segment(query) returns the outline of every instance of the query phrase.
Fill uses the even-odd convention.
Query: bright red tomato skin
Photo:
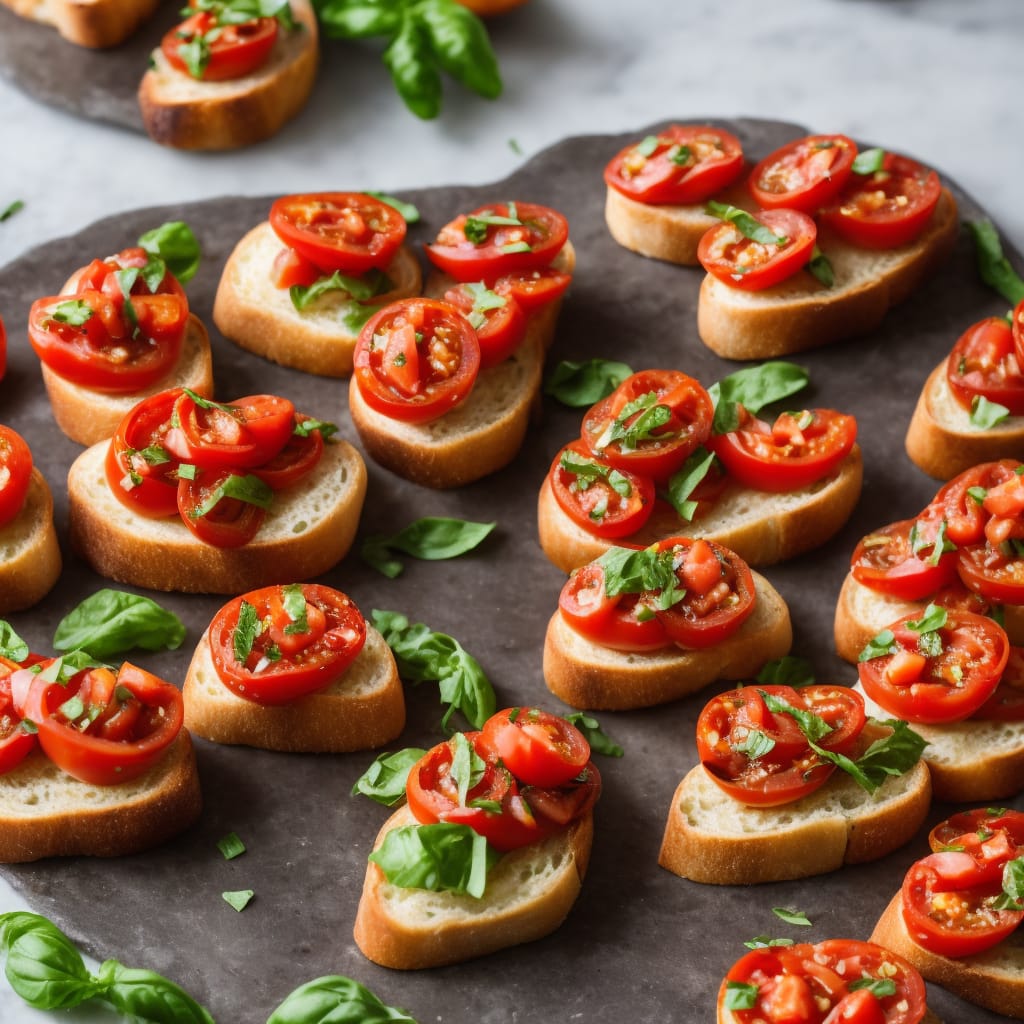
[[[963,583],[970,589],[978,593],[991,602],[998,604],[1024,604],[1024,558],[1005,558],[984,543],[961,548],[958,553],[957,570]]]
[[[547,267],[503,275],[494,283],[494,290],[501,295],[510,294],[528,315],[563,297],[573,278],[571,274]]]
[[[33,461],[30,449],[20,434],[9,427],[0,425],[0,528],[13,521],[20,513],[25,503],[32,477]]]
[[[37,745],[37,736],[21,727],[21,716],[15,708],[11,688],[11,674],[24,667],[17,662],[0,656],[0,775],[7,773],[18,765]]]
[[[480,369],[488,369],[501,363],[515,352],[526,335],[527,317],[521,306],[511,293],[499,297],[505,301],[501,306],[482,313],[482,321],[478,326],[471,318],[474,302],[468,283],[459,283],[445,293],[444,300],[468,317],[474,326],[480,349]]]
[[[441,229],[435,242],[426,246],[427,257],[439,268],[460,282],[484,281],[491,282],[507,274],[544,268],[551,264],[568,240],[568,222],[560,213],[548,207],[533,203],[518,202],[492,204],[457,217]],[[517,219],[519,224],[506,225],[498,224],[485,225],[484,239],[477,243],[465,236],[467,223],[478,222],[487,217]],[[517,217],[509,218],[510,206],[514,208]]]
[[[216,547],[225,548],[241,547],[253,539],[262,524],[266,514],[264,509],[254,504],[231,497],[222,497],[207,514],[198,515],[199,511],[229,476],[240,475],[229,468],[198,470],[193,479],[179,478],[177,493],[177,508],[183,523],[199,540]]]
[[[583,770],[590,758],[590,746],[581,732],[565,719],[537,708],[510,708],[495,714],[484,724],[481,739],[522,783],[547,788],[568,784]]]
[[[929,845],[933,852],[938,852],[956,844],[963,835],[973,833],[1003,831],[1014,846],[1024,847],[1024,812],[1005,808],[980,808],[968,811],[960,812],[941,822],[932,829],[929,835]]]
[[[293,195],[280,198],[272,204],[269,218],[271,226],[282,242],[328,274],[338,270],[352,274],[362,274],[374,268],[384,270],[392,262],[405,238],[407,225],[400,213],[388,204],[364,193],[341,192]]]
[[[794,140],[770,154],[757,164],[750,174],[749,187],[752,196],[760,207],[766,209],[786,207],[811,215],[834,198],[849,178],[857,151],[855,143],[845,135],[815,135]]]
[[[1015,459],[1003,459],[998,461],[980,464],[962,472],[941,487],[929,507],[937,510],[936,514],[946,521],[949,539],[959,547],[980,543],[985,539],[985,527],[988,516],[981,502],[971,495],[987,491],[1005,483],[1013,477],[1022,464]]]
[[[366,623],[355,604],[343,593],[319,584],[302,584],[301,589],[308,606],[308,632],[284,634],[296,642],[296,651],[283,651],[280,659],[268,663],[264,655],[269,647],[284,638],[274,634],[279,627],[273,620],[275,597],[279,608],[284,587],[271,586],[244,594],[227,603],[215,614],[209,630],[211,656],[218,676],[227,688],[244,699],[266,705],[286,704],[331,685],[351,666],[362,649],[366,638]],[[270,623],[256,639],[244,665],[235,661],[234,638],[243,601],[254,607],[258,621]],[[318,612],[314,620],[312,608]]]
[[[909,538],[911,529],[917,522],[920,530],[934,530],[937,524],[932,517],[922,517],[916,520],[905,520],[890,524],[862,538],[851,557],[851,575],[860,583],[874,590],[905,600],[923,600],[956,580],[957,553],[953,551],[942,553],[935,565],[930,563],[933,548],[926,548],[916,554],[912,550]]]
[[[182,45],[219,28],[219,35],[209,43],[210,58],[199,79],[208,82],[235,80],[254,72],[267,62],[278,35],[279,25],[275,18],[261,17],[236,25],[219,25],[216,16],[209,12],[196,12],[166,33],[161,42],[161,49],[168,62],[178,71],[193,77],[179,51]]]
[[[1021,372],[1010,326],[1003,318],[993,317],[973,325],[960,337],[950,354],[946,368],[946,377],[950,390],[960,405],[969,411],[975,398],[979,396],[1004,406],[1012,416],[1024,415],[1024,373]]]
[[[606,184],[630,199],[651,205],[700,203],[712,197],[735,181],[742,173],[744,161],[741,143],[735,136],[724,130],[707,126],[673,125],[656,134],[657,147],[647,156],[638,151],[638,144],[634,143],[619,152],[606,166],[603,176]],[[683,159],[681,163],[675,163],[673,152]]]
[[[275,491],[291,486],[314,470],[323,455],[324,441],[320,430],[312,430],[303,435],[292,433],[281,450],[273,457],[252,469],[252,474],[260,479]],[[296,414],[295,418],[296,424],[311,418],[302,414]]]
[[[728,286],[744,290],[759,291],[773,287],[800,271],[811,259],[817,235],[817,227],[810,217],[794,209],[761,210],[754,215],[755,219],[785,241],[774,243],[759,243],[746,238],[733,223],[726,221],[712,227],[703,235],[698,246],[698,259],[704,269]]]

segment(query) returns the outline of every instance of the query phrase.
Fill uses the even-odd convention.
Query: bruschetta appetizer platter
[[[530,271],[522,306],[553,288],[549,310],[527,309],[541,383],[518,448],[494,471],[438,488],[377,461],[350,405],[351,376],[312,373],[231,341],[213,313],[219,284],[232,252],[283,196],[236,197],[126,213],[40,247],[0,271],[0,312],[7,331],[7,370],[0,382],[0,422],[24,438],[50,490],[62,572],[49,594],[1,616],[35,653],[51,656],[58,623],[103,587],[150,598],[182,620],[186,637],[176,648],[111,655],[179,688],[202,792],[202,811],[151,848],[121,857],[44,855],[0,870],[21,895],[94,952],[126,958],[145,947],[148,966],[182,983],[219,1020],[266,1020],[285,992],[321,975],[353,977],[419,1019],[475,1024],[511,1007],[525,1020],[677,1020],[751,1020],[750,1005],[720,1003],[719,989],[750,941],[772,950],[825,946],[830,966],[855,961],[864,981],[837,992],[875,1024],[926,1021],[914,987],[902,1018],[887,993],[905,981],[899,963],[828,942],[867,939],[932,826],[957,810],[927,799],[930,776],[920,762],[869,793],[838,768],[820,790],[880,812],[864,819],[893,834],[815,870],[770,872],[771,856],[734,859],[714,837],[707,842],[732,868],[707,882],[662,851],[677,786],[702,762],[696,725],[709,699],[755,685],[795,709],[828,718],[827,695],[853,693],[858,668],[835,653],[834,610],[858,540],[886,524],[918,516],[938,486],[905,458],[903,440],[923,380],[950,351],[949,325],[1004,315],[1006,305],[978,281],[972,240],[959,230],[950,255],[867,334],[790,356],[804,387],[779,393],[745,419],[731,400],[737,367],[700,342],[697,314],[703,271],[632,253],[612,239],[605,222],[605,167],[614,156],[667,124],[619,135],[566,139],[495,185],[403,190],[393,197],[416,206],[402,242],[424,278],[415,299],[473,308],[513,294],[486,270],[473,280],[445,280],[425,252],[457,218],[486,217],[480,239],[538,204],[564,217],[572,250]],[[754,633],[754,650],[696,684],[625,704],[546,685],[544,642],[572,568],[612,555],[643,573],[653,541],[629,548],[628,533],[565,567],[546,556],[538,529],[538,495],[562,454],[590,480],[580,424],[624,379],[654,370],[698,382],[711,408],[734,414],[755,448],[813,442],[823,409],[854,419],[838,461],[854,461],[858,486],[822,535],[818,517],[800,525],[802,551],[727,570],[732,542],[679,527],[662,533],[675,582],[662,578],[660,618],[654,583],[619,599],[642,633],[683,626],[684,606],[740,605],[749,578],[757,599],[723,649]],[[191,387],[172,390],[166,409],[137,416],[114,446],[102,440],[87,479],[113,502],[67,481],[84,448],[58,427],[27,330],[30,309],[92,261],[121,253],[157,223],[187,222],[203,253],[187,289],[188,311],[207,327],[213,372],[210,398]],[[254,537],[206,559],[171,548],[170,536],[193,535],[178,513],[178,496],[220,472],[214,449],[230,440],[238,480],[300,464],[309,450],[355,452],[333,489],[364,490],[343,551],[316,544],[322,563],[282,553],[270,578],[253,578],[260,540],[288,486],[277,490]],[[420,772],[461,816],[493,822],[502,806],[542,853],[490,850],[482,840],[462,835],[470,860],[409,868],[396,846],[437,851],[432,823],[403,806],[412,764],[442,749]],[[520,773],[484,727],[500,708],[515,731],[557,738],[566,719],[585,737],[602,787],[598,802],[577,773],[554,783]],[[715,124],[738,139],[749,167],[792,141],[831,127],[745,120]],[[525,928],[467,931],[478,896],[428,891],[434,876],[461,880],[511,909]],[[929,984],[927,1004],[940,1020],[992,1024],[998,1017],[947,989]],[[319,710],[352,699],[374,730],[329,728]],[[744,515],[772,534],[781,498],[753,488]],[[775,985],[795,959],[779,954],[730,980]],[[148,487],[176,507],[165,523],[126,508]],[[601,649],[625,667],[631,656],[594,640],[571,650],[602,676]],[[284,530],[290,543],[312,532],[328,511],[316,501]],[[459,918],[450,946],[423,935],[426,915]],[[779,755],[808,741],[774,705]],[[882,736],[866,731],[834,752],[856,762]],[[975,200],[947,181],[961,222],[985,216]],[[258,509],[262,487],[247,481],[218,494]],[[452,558],[451,534],[483,523],[477,545]],[[594,489],[585,508],[607,518],[622,470],[612,466],[607,507]],[[791,811],[766,805],[736,817],[784,822]],[[291,432],[260,450],[282,406]],[[368,195],[375,182],[325,182],[321,188]],[[370,786],[394,797],[390,810],[352,793]],[[709,781],[699,796],[709,808],[731,798]],[[608,387],[590,388],[611,362],[626,366]],[[226,860],[217,844],[233,833],[245,852]],[[215,507],[210,493],[193,508],[192,527]],[[666,591],[692,590],[673,617]],[[903,794],[906,811],[886,818],[891,793]],[[995,798],[1010,809],[1024,810],[1020,794]],[[579,584],[578,607],[599,592]],[[306,670],[341,664],[337,678]],[[605,610],[588,608],[595,630]]]

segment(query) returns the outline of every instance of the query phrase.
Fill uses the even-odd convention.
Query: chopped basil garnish
[[[866,989],[879,999],[894,995],[897,990],[895,982],[892,978],[879,979],[866,976],[849,982],[848,989],[854,991],[861,989]]]
[[[774,231],[759,221],[751,214],[737,207],[715,201],[709,201],[705,208],[707,213],[724,221],[731,222],[744,237],[762,244],[784,246],[790,240],[785,236],[776,235]]]
[[[357,302],[364,302],[393,290],[394,284],[382,271],[372,270],[360,276],[346,275],[338,271],[320,278],[308,286],[294,285],[289,288],[289,296],[296,311],[302,312],[328,292],[341,291]]]
[[[874,636],[863,649],[858,656],[858,661],[862,662],[894,653],[897,648],[892,630],[884,629]]]
[[[415,205],[388,194],[376,191],[369,191],[366,193],[390,206],[399,212],[408,225],[419,222],[420,218],[420,214],[418,209]]]
[[[858,153],[852,164],[852,172],[861,175],[868,175],[873,174],[883,169],[886,153],[885,149],[877,148],[871,148]]]
[[[664,495],[681,519],[691,522],[696,512],[698,503],[690,498],[697,486],[704,480],[711,468],[715,458],[713,453],[702,447],[698,447],[686,460],[680,468],[669,480]]]
[[[22,210],[26,204],[23,200],[15,200],[10,203],[2,210],[0,210],[0,223],[6,221]]]
[[[674,557],[672,550],[658,552],[650,548],[637,550],[612,546],[597,561],[603,569],[605,593],[610,597],[626,594],[650,592],[659,610],[667,610],[685,597],[685,589],[681,587],[673,565]]]
[[[470,282],[464,286],[474,302],[469,312],[465,314],[474,330],[479,330],[487,321],[487,313],[502,308],[507,305],[507,299],[490,289],[483,282]]]
[[[62,302],[55,307],[50,317],[54,321],[72,326],[83,326],[94,314],[93,309],[84,301],[75,299]]]
[[[205,501],[188,513],[191,518],[198,519],[210,513],[223,498],[233,498],[256,506],[265,510],[269,508],[272,503],[274,492],[267,484],[252,474],[241,476],[232,473],[211,491]]]
[[[243,842],[235,832],[231,832],[216,842],[218,849],[225,860],[230,860],[239,856],[245,852],[246,848]]]
[[[325,441],[338,432],[338,427],[332,423],[311,418],[307,419],[297,419],[293,431],[293,435],[302,438],[308,437],[317,430]]]
[[[637,144],[634,148],[636,153],[644,157],[649,157],[655,153],[659,145],[659,138],[655,135],[648,135]]]
[[[796,722],[804,736],[811,742],[815,742],[832,732],[833,728],[821,717],[807,710],[795,708],[783,699],[767,692],[758,690],[769,711],[775,714],[782,713],[790,715]]]
[[[249,904],[254,896],[254,891],[251,889],[226,891],[221,894],[224,901],[228,903],[236,912],[242,912]]]
[[[826,255],[815,244],[810,260],[805,267],[824,287],[832,287],[835,282],[834,268]]]
[[[773,907],[772,912],[779,918],[790,925],[804,927],[810,927],[811,923],[804,912],[781,907]]]
[[[744,946],[750,949],[757,949],[775,947],[784,947],[794,945],[794,940],[789,938],[773,938],[765,935],[756,936],[751,940],[744,942]]]
[[[994,225],[988,220],[967,222],[975,240],[977,266],[983,282],[992,288],[1014,306],[1024,299],[1024,280],[1014,269],[1004,254],[998,233]]]
[[[0,620],[0,656],[19,663],[24,661],[28,656],[30,652],[29,646],[6,620]]]
[[[1002,896],[995,901],[994,909],[1024,910],[1024,857],[1017,857],[1004,865],[1002,877]]]
[[[970,423],[980,429],[990,429],[1001,423],[1009,417],[1011,411],[1006,407],[996,402],[991,401],[984,396],[975,394],[972,398],[970,413]]]
[[[777,745],[773,739],[759,730],[750,730],[742,743],[732,745],[732,749],[738,753],[746,755],[751,760],[755,760],[768,754]]]
[[[261,632],[261,624],[255,608],[249,601],[242,600],[239,609],[238,621],[232,635],[233,652],[234,660],[240,665],[245,665],[252,650],[254,642]]]
[[[661,429],[672,419],[671,409],[666,405],[659,402],[657,393],[653,391],[640,396],[624,405],[616,418],[611,421],[594,446],[600,450],[618,441],[624,451],[635,450],[642,442],[650,440],[663,440],[676,435]]]
[[[756,984],[733,981],[727,981],[724,1002],[726,1008],[730,1010],[744,1010],[756,1008],[759,990]]]
[[[825,750],[811,741],[811,748],[821,757],[832,762],[852,776],[859,785],[869,793],[875,792],[887,777],[901,775],[913,768],[918,762],[927,743],[922,737],[901,720],[889,719],[880,723],[893,729],[892,733],[873,742],[855,763],[847,756]]]
[[[729,375],[711,386],[708,391],[715,406],[713,432],[717,434],[727,433],[738,428],[740,416],[738,407],[742,405],[749,413],[756,415],[765,406],[789,397],[805,388],[810,380],[806,369],[796,364],[784,361],[770,361],[755,367],[748,367]]]
[[[283,606],[291,621],[284,629],[285,634],[291,635],[304,634],[310,631],[307,615],[307,603],[303,589],[300,584],[288,584],[283,589]]]

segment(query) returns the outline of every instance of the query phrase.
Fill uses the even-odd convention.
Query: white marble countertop
[[[1024,36],[1024,4],[1009,0],[758,0],[533,0],[527,7],[492,22],[491,33],[505,78],[505,94],[493,103],[447,87],[443,115],[434,122],[418,122],[399,102],[372,46],[351,44],[351,60],[325,69],[308,113],[264,145],[226,155],[167,151],[128,131],[78,120],[39,104],[0,79],[3,148],[0,157],[0,209],[20,198],[25,208],[0,226],[0,267],[41,243],[123,209],[232,194],[257,195],[358,187],[388,190],[462,182],[474,184],[501,179],[534,153],[566,135],[625,131],[668,118],[755,116],[796,122],[818,132],[836,131],[907,152],[940,169],[984,205],[1017,250],[1024,250],[1024,205],[1020,198],[1020,99],[1024,78],[1018,45]],[[7,1024],[40,1024],[46,1020],[111,1021],[112,1015],[75,1012],[71,1017],[28,1010],[0,979],[0,1020]],[[0,879],[0,912],[25,905]],[[2,311],[11,329],[24,311]]]

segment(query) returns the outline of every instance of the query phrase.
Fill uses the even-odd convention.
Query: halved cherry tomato
[[[1021,371],[1010,325],[1002,317],[992,317],[975,324],[961,335],[947,361],[946,376],[949,387],[957,401],[966,409],[971,409],[972,403],[979,396],[1003,406],[1014,416],[1024,415],[1024,375]]]
[[[21,664],[10,659],[0,656],[0,776],[14,768],[35,748],[37,742],[36,735],[22,726],[22,717],[14,707],[10,678],[12,673],[22,668]]]
[[[568,239],[568,222],[559,212],[540,204],[521,202],[492,204],[458,216],[442,228],[434,242],[426,246],[426,254],[433,263],[458,281],[493,281],[506,274],[543,268],[550,265]]]
[[[291,247],[284,247],[278,252],[271,269],[271,279],[275,287],[282,289],[287,289],[295,286],[308,287],[325,275],[322,270]]]
[[[890,524],[862,538],[851,556],[851,573],[857,581],[875,591],[905,600],[920,600],[928,597],[941,588],[949,585],[956,579],[957,555],[955,550],[935,552],[940,540],[939,532],[942,520],[926,513],[922,518],[905,520]]]
[[[267,62],[278,35],[279,23],[274,17],[260,17],[237,24],[223,24],[214,12],[202,11],[191,15],[165,34],[161,42],[161,49],[168,62],[178,71],[206,82],[233,80],[250,74]],[[196,62],[189,62],[182,56],[181,49],[186,46],[201,46],[205,59],[198,62],[200,73],[196,74]]]
[[[1004,459],[974,466],[956,476],[941,487],[929,507],[937,510],[937,515],[946,521],[948,538],[959,547],[984,541],[986,523],[989,517],[983,505],[988,491],[1006,482],[1022,468],[1022,463],[1013,459]]]
[[[616,468],[651,477],[657,482],[667,480],[696,448],[709,438],[714,407],[707,392],[696,380],[677,370],[648,370],[631,375],[608,396],[590,408],[583,419],[581,436],[590,451]]]
[[[46,669],[36,675],[24,669],[11,675],[12,692],[26,692],[19,713],[37,726],[39,743],[48,757],[67,773],[89,784],[112,785],[139,777],[160,759],[179,733],[183,720],[183,704],[180,689],[125,661],[116,674],[105,668],[85,669],[75,674],[66,686],[46,679]]]
[[[650,137],[623,149],[605,166],[604,177],[606,184],[627,197],[646,204],[694,204],[709,199],[736,180],[742,172],[744,164],[741,142],[729,132],[714,127],[673,125]]]
[[[264,705],[286,704],[307,694],[321,690],[337,680],[356,659],[366,640],[366,622],[354,603],[345,594],[317,583],[286,586],[271,586],[241,595],[224,605],[214,617],[209,630],[211,656],[219,678],[235,695]],[[246,643],[246,629],[256,629],[250,643]],[[245,605],[245,623],[239,622]]]
[[[913,160],[893,153],[886,153],[880,170],[866,175],[852,174],[844,189],[834,201],[819,212],[819,219],[853,244],[867,248],[893,248],[911,243],[926,229],[941,196],[941,185],[937,174]]]
[[[946,610],[946,623],[928,635],[930,642],[926,647],[922,642],[922,634],[907,624],[921,618],[919,612],[906,616],[890,626],[896,648],[894,652],[862,661],[858,664],[859,678],[867,694],[891,714],[913,723],[936,724],[963,720],[975,712],[995,691],[1009,657],[1009,644],[1005,631],[991,619],[969,613]]]
[[[33,461],[30,449],[20,434],[9,427],[0,425],[0,527],[7,525],[19,515],[25,503],[31,481]]]
[[[255,536],[265,517],[265,508],[255,503],[226,495],[225,488],[243,477],[243,473],[234,471],[230,468],[215,469],[197,469],[194,478],[179,477],[177,496],[177,507],[182,520],[188,529],[203,542],[222,548],[241,547]]]
[[[770,154],[755,166],[749,178],[749,189],[758,206],[767,209],[785,207],[812,215],[822,206],[830,202],[840,191],[850,175],[857,152],[856,144],[844,134],[814,135],[794,140]]]
[[[955,846],[964,835],[984,836],[999,832],[1004,833],[1009,841],[1016,847],[1024,846],[1024,812],[1005,808],[979,808],[973,810],[960,812],[941,822],[933,828],[929,834],[929,845],[933,852],[939,852]]]
[[[354,353],[354,380],[365,402],[378,412],[411,423],[424,423],[437,419],[463,401],[470,393],[480,368],[480,348],[475,332],[463,315],[447,303],[425,298],[411,298],[390,304],[371,317],[360,333]]]
[[[774,236],[774,240],[759,241],[749,238],[731,221],[725,221],[709,229],[702,237],[698,246],[698,260],[707,271],[727,285],[744,290],[763,290],[780,283],[800,271],[811,259],[817,235],[816,223],[805,214],[789,209],[762,210],[751,216]]]
[[[584,769],[590,758],[590,744],[579,730],[564,718],[537,708],[507,708],[490,717],[482,729],[481,742],[492,750],[521,783],[547,788],[560,786],[570,782]]]
[[[527,325],[526,315],[516,299],[510,294],[502,295],[490,289],[482,282],[462,282],[445,291],[444,301],[455,307],[466,317],[476,333],[480,348],[480,367],[485,369],[495,366],[507,359],[517,348],[525,336]]]
[[[994,904],[1002,895],[1000,864],[982,863],[970,850],[933,853],[916,862],[907,873],[901,889],[901,907],[903,918],[911,938],[926,949],[944,956],[957,957],[969,956],[994,946],[1013,932],[1024,918],[1024,911],[996,910]],[[1007,860],[1015,855],[1017,849],[1010,847]]]
[[[787,492],[808,486],[834,473],[852,449],[856,438],[857,425],[855,418],[829,409],[817,409],[781,413],[772,425],[743,410],[738,428],[728,433],[711,436],[707,443],[733,477],[746,486],[769,492]]]
[[[572,275],[549,267],[545,267],[505,274],[498,278],[494,285],[494,291],[501,295],[511,295],[528,314],[562,297],[572,280]]]
[[[277,199],[272,205],[269,217],[271,226],[282,242],[328,273],[338,270],[353,274],[363,273],[373,268],[385,269],[392,261],[405,238],[407,228],[405,220],[394,207],[364,193],[341,192],[292,195]]]
[[[549,474],[549,479],[553,494],[560,507],[573,521],[594,535],[608,539],[627,537],[639,530],[650,517],[655,501],[655,485],[649,477],[614,468],[590,453],[583,441],[574,441],[561,450],[553,461]]]
[[[325,445],[319,428],[305,432],[293,432],[285,443],[284,447],[270,459],[253,468],[251,473],[276,491],[293,485],[313,470],[319,462]],[[302,414],[296,414],[295,419],[297,425],[311,418]]]
[[[854,940],[834,939],[818,943],[756,949],[744,955],[728,972],[718,993],[718,1019],[747,1024],[919,1024],[926,1013],[926,986],[918,970],[902,957],[872,943]],[[750,1008],[727,1009],[731,983],[756,988],[755,1004]],[[894,989],[890,994],[876,995],[877,988],[863,984],[869,982],[893,983]]]
[[[1024,604],[1024,557],[1017,556],[1012,548],[1007,552],[1000,547],[994,548],[986,543],[961,547],[958,553],[957,570],[964,584],[995,604]]]
[[[97,258],[73,273],[63,291],[64,295],[80,294],[87,291],[101,291],[110,298],[122,302],[124,297],[123,282],[119,276],[119,271],[145,268],[152,257],[142,246],[133,246],[104,259]],[[138,275],[129,290],[132,297],[150,294],[169,294],[185,299],[185,291],[171,270],[166,270],[155,290],[151,289],[146,277]]]

